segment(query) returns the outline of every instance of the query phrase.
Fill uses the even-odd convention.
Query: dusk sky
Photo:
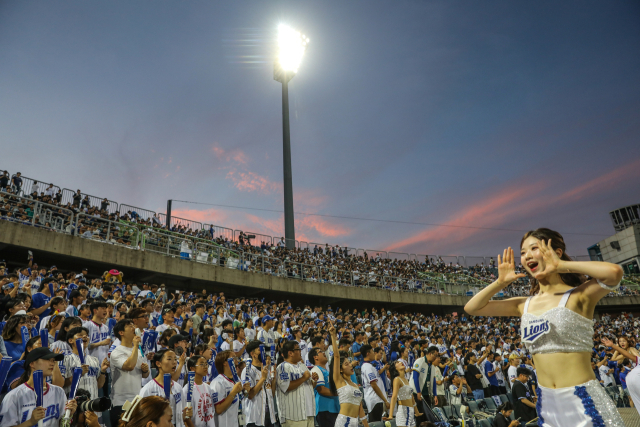
[[[457,1],[144,1],[140,0],[42,1],[0,1],[0,169],[163,213],[168,199],[276,210],[283,210],[281,85],[272,79],[276,25],[283,22],[303,31],[311,42],[298,74],[290,83],[292,165],[298,240],[422,254],[494,256],[508,245],[518,247],[523,231],[546,226],[564,233],[569,255],[586,255],[587,247],[614,233],[608,211],[640,202],[640,5],[639,1],[487,2]],[[173,215],[237,229],[278,236],[283,234],[283,213],[175,203]],[[301,213],[396,221],[382,222],[305,215]]]

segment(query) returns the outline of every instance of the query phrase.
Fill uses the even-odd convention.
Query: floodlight
[[[307,45],[309,43],[309,39],[303,34],[286,25],[282,24],[278,26],[278,49],[277,62],[281,70],[285,72],[290,72],[297,73],[299,67]]]

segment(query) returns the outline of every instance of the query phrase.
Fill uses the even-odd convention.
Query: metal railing
[[[171,221],[170,223],[171,227],[177,227],[181,226],[186,228],[187,230],[198,231],[203,229],[203,224],[199,222],[195,221],[174,216],[171,216]],[[166,213],[159,213],[158,217],[162,225],[166,225]]]
[[[22,184],[21,191],[23,195],[30,195],[34,191],[34,187],[35,183],[38,183],[38,196],[43,193],[47,193],[46,192],[48,188],[53,183],[48,183],[41,181],[35,180],[29,177],[21,176],[23,182]],[[53,191],[52,198],[60,189],[61,191],[60,187],[53,185],[54,193]]]
[[[6,193],[0,191],[0,205],[3,211],[1,217],[4,220],[52,230],[59,232],[70,232],[73,223],[74,215],[73,211],[45,203],[29,198]],[[8,203],[9,209],[5,214],[4,209]]]
[[[105,198],[99,197],[80,192],[80,202],[77,206],[82,206],[83,200],[87,198],[91,207],[96,207],[103,211],[102,205]],[[67,188],[62,188],[62,203],[74,205],[74,197],[78,192]],[[107,199],[105,208],[108,213],[114,213],[118,212],[119,203]]]
[[[149,210],[129,205],[125,204],[120,204],[118,208],[119,215],[129,214],[130,217],[136,216],[144,220],[152,220],[156,213],[156,212]]]
[[[112,244],[135,248],[139,248],[141,232],[137,228],[122,221],[117,222],[82,213],[78,213],[73,227],[75,236]]]

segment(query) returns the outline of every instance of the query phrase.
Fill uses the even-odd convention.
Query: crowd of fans
[[[380,308],[358,310],[345,306],[294,306],[288,301],[272,301],[254,298],[228,298],[221,292],[182,292],[159,285],[129,281],[124,273],[113,269],[96,275],[81,267],[73,271],[36,265],[32,256],[28,264],[11,271],[0,263],[0,329],[0,353],[12,362],[6,381],[0,385],[3,396],[0,413],[4,426],[21,417],[34,422],[44,418],[57,426],[65,411],[38,410],[23,391],[33,385],[33,370],[42,360],[54,359],[45,387],[62,387],[55,405],[72,409],[71,425],[143,425],[141,410],[155,401],[148,396],[169,396],[167,413],[171,424],[178,426],[271,426],[291,426],[298,422],[335,419],[338,412],[331,378],[333,353],[339,351],[354,367],[353,382],[360,386],[369,423],[392,418],[391,385],[397,375],[407,376],[416,402],[427,402],[416,414],[419,422],[481,417],[485,414],[524,422],[536,417],[536,369],[520,339],[520,318],[472,317],[459,312],[441,316],[425,313],[408,313]],[[592,362],[595,375],[619,405],[634,405],[624,393],[626,375],[636,365],[621,350],[639,356],[640,319],[628,312],[617,315],[603,314],[595,321]],[[74,369],[83,369],[79,395],[94,399],[110,396],[111,404],[100,412],[82,407],[76,411],[75,400],[68,398]],[[185,404],[190,370],[196,375],[191,407]],[[331,344],[330,329],[337,330],[337,348]],[[167,391],[162,385],[166,374],[172,379]],[[498,408],[502,396],[514,399]],[[144,339],[153,330],[158,336]]]
[[[399,291],[433,293],[472,293],[495,280],[497,273],[493,259],[466,267],[452,261],[446,262],[440,257],[426,257],[420,260],[391,258],[385,254],[364,252],[329,244],[293,249],[287,248],[283,238],[276,243],[269,241],[254,242],[243,232],[236,238],[217,234],[215,227],[193,229],[193,222],[176,223],[169,230],[156,213],[145,218],[137,210],[117,211],[107,198],[93,200],[78,189],[72,196],[63,197],[62,190],[50,184],[45,185],[31,184],[28,192],[23,191],[21,173],[11,176],[5,171],[0,183],[0,219],[49,228],[86,238],[137,249],[154,250],[162,253],[179,252],[184,259],[196,260],[203,253],[206,261],[243,270],[311,281],[349,286],[362,286]],[[506,297],[528,295],[528,279],[524,278],[509,286],[500,296]],[[634,289],[624,286],[610,295],[639,295],[640,277],[628,276],[625,283],[635,283]],[[525,272],[520,264],[517,272]]]

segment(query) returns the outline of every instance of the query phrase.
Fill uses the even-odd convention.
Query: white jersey
[[[109,329],[107,325],[102,325],[98,324],[93,321],[88,321],[85,325],[89,331],[90,341],[91,345],[103,341],[109,337]],[[89,348],[88,353],[92,356],[98,359],[100,363],[106,358],[108,353],[109,347],[108,345],[98,346],[100,347]]]
[[[506,386],[505,381],[504,375],[502,369],[502,362],[493,362],[493,371],[498,370],[495,374],[495,376],[499,386]]]
[[[510,386],[514,383],[517,378],[517,367],[515,366],[509,366],[507,373],[509,378],[508,377],[508,382]]]
[[[214,406],[217,406],[227,399],[235,383],[223,374],[219,374],[210,384],[212,400]],[[224,413],[214,415],[215,425],[222,427],[239,427],[238,410],[240,400],[238,394],[233,397],[232,403]]]
[[[234,339],[232,347],[233,352],[237,353],[245,346],[246,342],[244,343]],[[249,358],[245,348],[245,351],[240,355],[238,356],[243,360],[245,360]]]
[[[248,398],[243,401],[243,412],[245,416],[245,420],[247,424],[252,423],[259,426],[266,425],[265,421],[266,413],[266,407],[268,404],[271,423],[275,425],[275,415],[271,381],[268,375],[260,391],[251,399]],[[261,378],[262,375],[261,370],[262,369],[252,365],[249,371],[246,366],[242,371],[241,378],[243,382],[248,381],[251,388],[254,388]]]
[[[258,332],[257,337],[257,339],[263,343],[265,344],[265,350],[270,350],[271,346],[275,346],[275,335],[273,331],[273,330],[268,331],[268,332],[263,329],[262,329]]]
[[[198,386],[195,382],[192,392],[192,402],[193,414],[192,421],[196,427],[215,427],[214,413],[215,411],[212,400],[210,386],[204,382]],[[186,398],[188,389],[188,385],[183,386],[183,395],[186,403]]]
[[[24,383],[7,393],[0,407],[0,426],[15,426],[29,420],[33,411],[36,406],[36,395],[33,389],[28,385]],[[43,427],[58,427],[60,420],[64,415],[67,398],[63,389],[54,385],[47,384],[47,388],[43,392],[43,402],[42,406],[46,409],[43,421]]]
[[[371,385],[376,382],[381,390],[385,390],[377,370],[371,363],[365,362],[362,366],[361,371],[361,375],[364,391],[364,397],[367,408],[374,408],[375,405],[384,401],[375,393],[375,391]]]
[[[184,406],[184,399],[182,395],[182,388],[177,383],[172,381],[172,384],[170,400],[170,405],[173,413],[172,424],[176,427],[184,427],[184,422],[182,417],[182,413]],[[155,378],[145,385],[139,393],[140,397],[155,396],[165,397],[165,392],[163,387]]]
[[[67,343],[63,341],[59,340],[54,342],[49,345],[50,349],[53,351],[57,349],[61,350],[62,354],[66,355],[73,352],[72,351],[71,346]],[[62,363],[62,360],[61,362],[58,363]]]
[[[291,381],[295,381],[301,378],[305,372],[308,372],[307,367],[301,362],[295,365],[287,362],[284,362],[277,366],[276,372],[277,386],[276,392],[280,419],[283,423],[288,420],[297,421],[301,421],[305,420],[309,417],[315,416],[315,398],[314,393],[310,379],[304,382],[297,388],[291,391],[287,391]]]
[[[301,356],[303,360],[307,360],[307,356],[309,351],[309,347],[307,343],[303,338],[302,340],[297,343],[299,344],[301,351]]]
[[[78,388],[86,389],[90,394],[90,399],[93,400],[98,398],[98,384],[97,380],[100,375],[100,367],[101,365],[98,359],[89,355],[85,355],[85,363],[89,368],[86,375],[82,375],[78,384]],[[66,355],[59,365],[62,376],[66,379],[73,377],[73,370],[82,366],[79,356],[73,353],[71,353]],[[64,387],[64,391],[68,394],[70,390],[70,386],[68,387]]]
[[[256,337],[256,330],[251,328],[246,328],[244,329],[245,335],[245,339],[246,337],[247,342],[254,340]]]

